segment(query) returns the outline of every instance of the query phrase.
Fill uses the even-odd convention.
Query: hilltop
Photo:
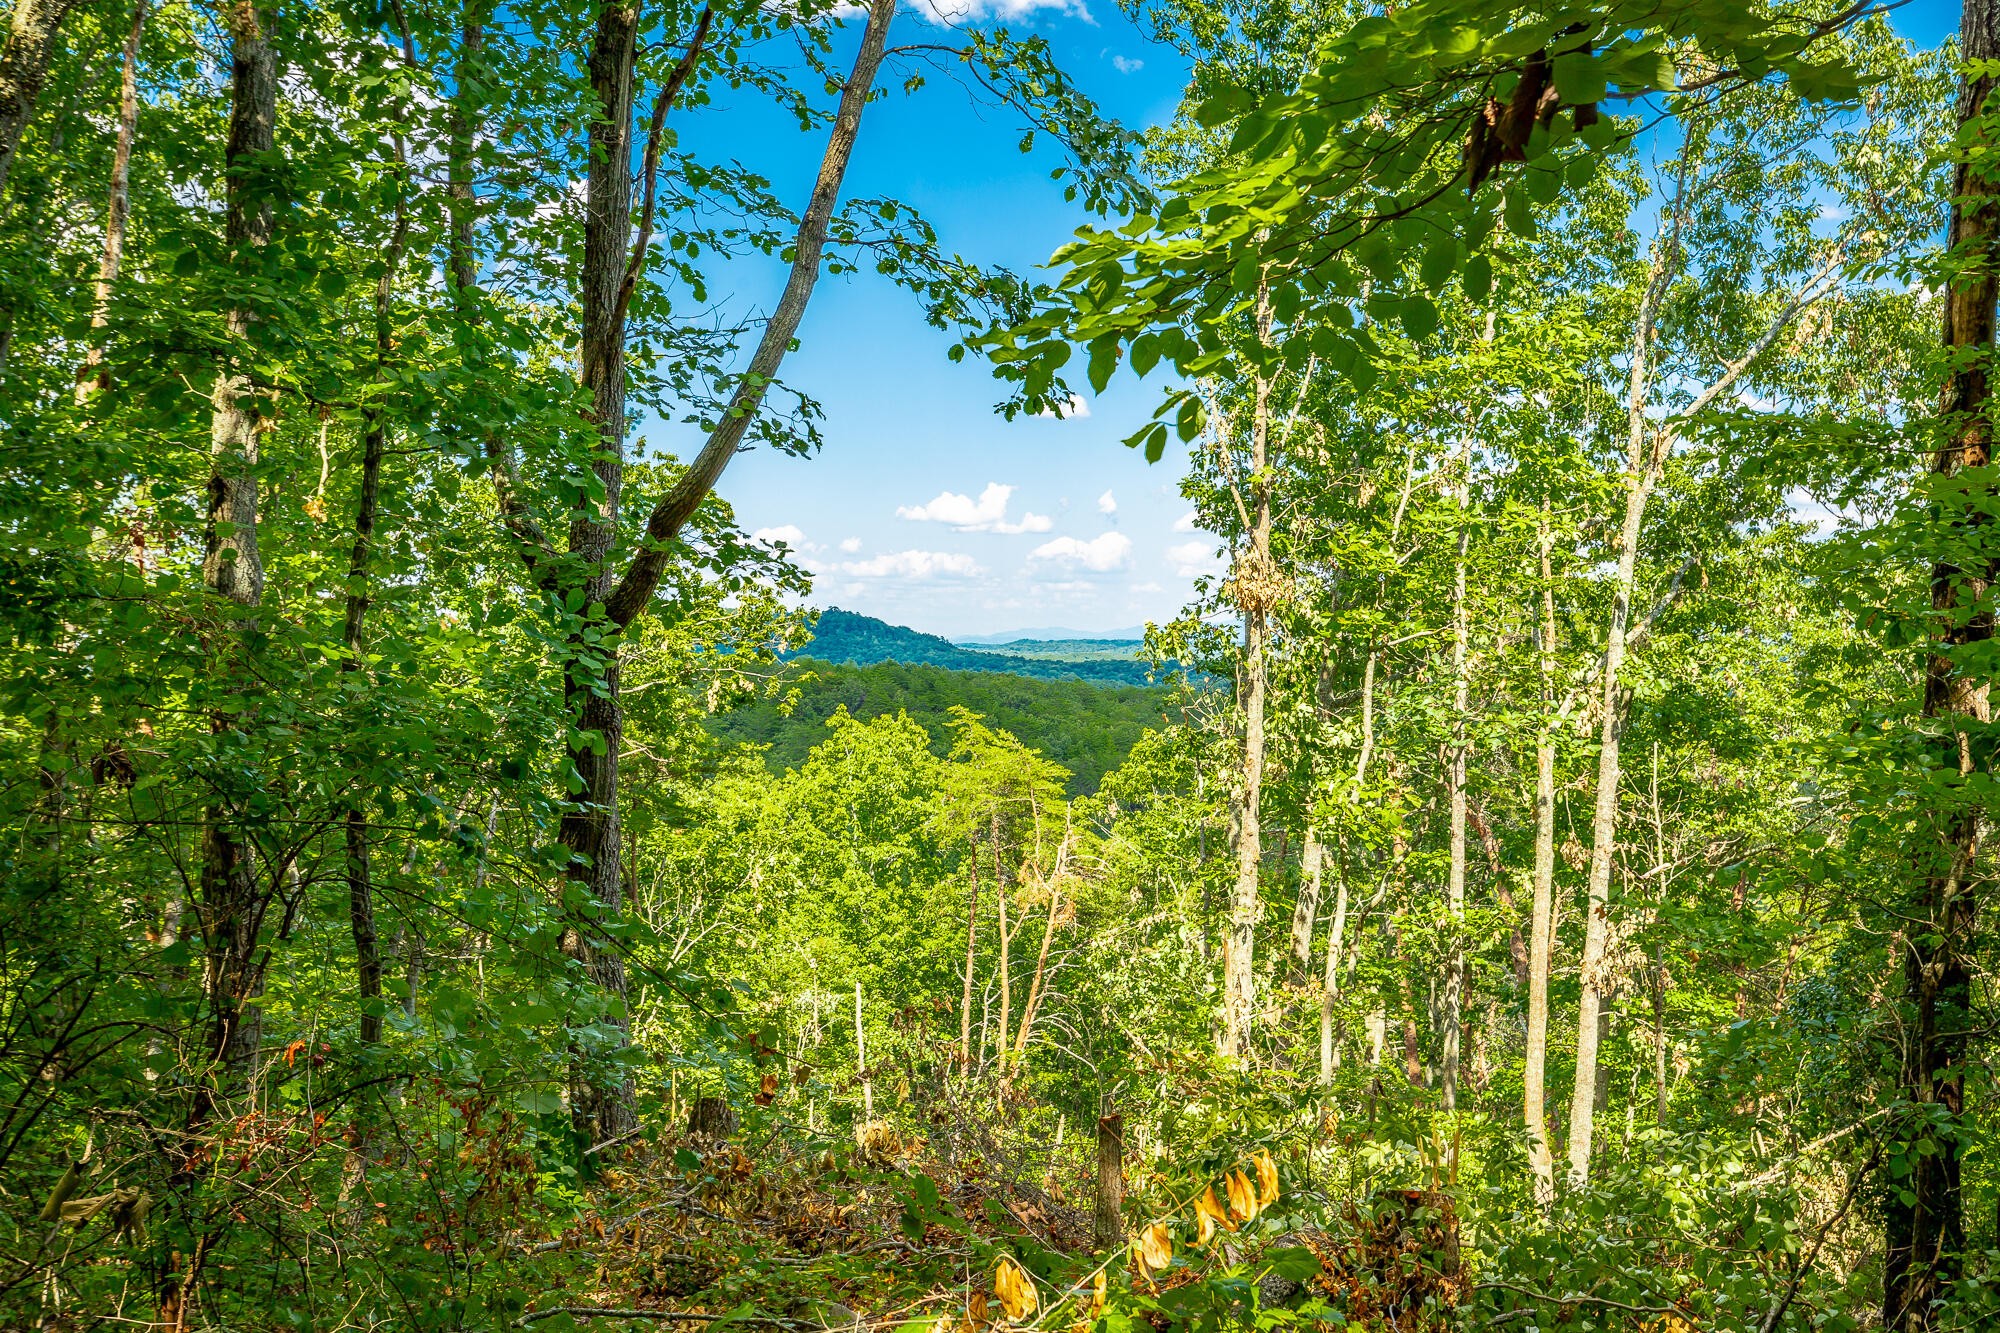
[[[812,641],[797,654],[836,664],[869,665],[887,662],[938,667],[958,671],[1000,672],[1050,680],[1082,680],[1098,685],[1146,686],[1157,682],[1149,664],[1138,657],[1141,644],[1135,640],[1020,640],[1004,645],[967,645],[837,608],[821,611]]]

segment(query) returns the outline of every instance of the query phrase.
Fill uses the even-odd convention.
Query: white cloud
[[[1045,409],[1035,414],[1042,419],[1081,419],[1090,417],[1091,412],[1088,400],[1073,394],[1065,407],[1058,411],[1051,409]]]
[[[1172,531],[1182,533],[1193,532],[1197,530],[1197,514],[1193,511],[1188,511],[1176,520],[1172,526]]]
[[[794,525],[785,525],[757,529],[750,534],[752,539],[766,545],[776,545],[781,543],[795,551],[801,551],[817,549],[813,544],[808,542],[803,531]]]
[[[1087,542],[1073,537],[1060,537],[1043,544],[1030,553],[1030,559],[1051,561],[1102,572],[1122,567],[1127,563],[1131,547],[1131,541],[1122,533],[1110,531]]]
[[[1204,541],[1191,541],[1169,547],[1166,553],[1168,561],[1178,577],[1189,578],[1220,572],[1223,563],[1212,543]]]
[[[839,548],[842,552],[851,554],[859,552],[864,544],[859,537],[850,537],[845,539],[839,544]]]
[[[1150,581],[1133,585],[1128,591],[1135,593],[1158,593],[1163,591],[1163,586],[1156,582]]]
[[[1097,507],[1099,512],[1106,515],[1116,514],[1118,508],[1116,499],[1112,490],[1107,489],[1097,500]]]
[[[1083,0],[922,0],[921,7],[935,22],[949,26],[982,19],[1019,20],[1044,10],[1068,15],[1096,26]]]
[[[1144,60],[1126,57],[1122,55],[1113,55],[1111,59],[1112,66],[1120,73],[1129,75],[1140,71],[1144,66]]]
[[[903,519],[947,523],[961,532],[990,532],[1006,535],[1045,532],[1052,528],[1052,519],[1026,511],[1019,521],[1011,523],[1005,519],[1006,509],[1015,487],[998,483],[988,483],[976,501],[969,495],[944,491],[923,506],[898,506],[897,515]]]
[[[982,572],[981,568],[970,555],[962,553],[916,550],[881,554],[866,560],[842,563],[841,572],[857,577],[870,578],[892,577],[921,580],[943,577],[972,577]]]

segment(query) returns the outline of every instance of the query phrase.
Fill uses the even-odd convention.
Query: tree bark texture
[[[1545,501],[1538,530],[1541,589],[1539,636],[1541,682],[1544,717],[1536,748],[1535,829],[1524,1064],[1524,1113],[1536,1199],[1545,1208],[1554,1202],[1552,1158],[1547,1135],[1545,1076],[1548,1039],[1549,989],[1552,955],[1555,846],[1555,774],[1554,727],[1556,651],[1556,630],[1551,559],[1553,536]]]
[[[1107,1249],[1122,1243],[1124,1239],[1123,1211],[1124,1191],[1123,1159],[1124,1141],[1124,1120],[1122,1114],[1106,1110],[1098,1119],[1097,1175],[1094,1196],[1094,1230],[1096,1242],[1101,1249]]]
[[[1269,456],[1271,380],[1260,373],[1256,381],[1251,428],[1250,507],[1247,547],[1238,560],[1232,577],[1236,602],[1243,614],[1241,698],[1244,724],[1241,773],[1232,820],[1235,839],[1236,875],[1224,944],[1222,1054],[1248,1056],[1256,1020],[1255,932],[1262,914],[1260,875],[1262,856],[1262,789],[1266,747],[1267,637],[1278,573],[1271,558],[1272,496]],[[1259,340],[1268,341],[1272,314],[1268,293],[1261,290],[1256,313]]]
[[[1446,956],[1441,1023],[1440,1080],[1441,1104],[1446,1111],[1456,1110],[1460,1074],[1462,1021],[1466,966],[1464,940],[1467,854],[1467,767],[1469,695],[1469,634],[1466,561],[1469,541],[1469,485],[1471,462],[1471,438],[1469,430],[1462,441],[1455,482],[1459,529],[1454,575],[1452,614],[1452,664],[1454,688],[1454,710],[1447,765],[1449,807],[1447,897],[1448,928],[1451,933]]]
[[[220,1080],[229,1090],[246,1090],[252,1082],[262,1033],[260,940],[268,894],[261,892],[254,843],[239,825],[226,793],[219,793],[205,813],[200,888],[205,987],[210,1013],[208,1055],[220,1064]],[[218,376],[212,395],[210,472],[203,572],[206,589],[235,606],[234,641],[216,657],[230,690],[247,691],[253,678],[243,656],[261,599],[265,575],[258,545],[258,458],[260,422],[246,365],[255,342],[256,316],[239,308],[228,313],[227,327],[234,348]],[[225,240],[238,261],[271,240],[274,211],[266,186],[255,177],[254,160],[274,148],[279,59],[267,33],[271,15],[250,3],[238,3],[226,10],[232,41],[231,105],[225,156],[226,181]],[[211,724],[220,735],[235,730],[242,712],[218,712]]]
[[[738,447],[790,345],[818,276],[832,212],[885,48],[895,0],[873,0],[860,50],[842,95],[811,198],[801,218],[788,281],[730,404],[696,458],[647,518],[645,542],[619,575],[613,568],[624,465],[626,312],[632,289],[646,262],[646,218],[636,248],[632,235],[634,61],[640,14],[635,6],[613,3],[601,9],[586,69],[597,106],[590,126],[579,367],[598,434],[592,494],[569,528],[569,578],[582,595],[583,611],[571,632],[564,678],[575,727],[567,752],[579,786],[563,818],[559,838],[572,854],[567,875],[578,923],[570,933],[571,949],[613,1001],[613,1022],[625,1027],[626,968],[599,922],[613,922],[622,910],[618,772],[624,718],[619,692],[620,633],[648,606],[669,559],[670,544],[716,483]],[[573,1113],[580,1131],[602,1140],[623,1135],[634,1122],[631,1081],[621,1077],[580,1079]],[[710,15],[703,13],[684,62],[663,89],[653,117],[657,125],[706,36]],[[648,167],[658,163],[649,144]]]
[[[1902,935],[1906,1023],[1903,1039],[1903,1095],[1918,1108],[1908,1137],[1933,1141],[1935,1152],[1910,1151],[1906,1193],[1890,1190],[1885,1205],[1884,1326],[1901,1333],[1932,1329],[1937,1305],[1958,1279],[1965,1240],[1960,1123],[1965,1111],[1966,1030],[1975,1026],[1971,978],[1982,875],[1975,869],[1984,814],[1977,801],[1961,797],[1956,784],[1928,817],[1928,841],[1918,849],[1913,896]],[[1963,782],[1974,770],[1972,733],[1991,720],[1988,685],[1959,663],[1958,650],[1993,637],[1992,611],[1986,605],[1994,578],[1992,488],[1984,485],[1961,495],[1941,486],[1939,548],[1930,586],[1936,627],[1925,673],[1923,715],[1934,722],[1939,768]],[[1938,480],[1992,463],[1991,371],[2000,283],[1991,251],[2000,233],[2000,181],[1961,160],[1953,184],[1949,254],[1968,268],[1954,275],[1947,292],[1944,346],[1952,358],[1940,400],[1945,436],[1931,464]],[[1961,57],[1969,62],[2000,59],[2000,0],[1966,0],[1962,10]],[[1962,127],[1973,124],[1985,109],[1996,81],[1984,75],[1962,81],[1956,117]]]
[[[125,235],[130,214],[130,163],[135,140],[138,108],[137,65],[148,0],[137,0],[130,30],[123,49],[120,108],[107,201],[104,241],[94,295],[90,342],[77,376],[76,399],[80,404],[109,385],[108,375],[103,370],[104,353],[103,332],[109,325],[110,304],[122,267]]]
[[[33,112],[59,39],[59,27],[77,0],[16,0],[4,46],[0,46],[0,193],[4,189],[18,146]]]

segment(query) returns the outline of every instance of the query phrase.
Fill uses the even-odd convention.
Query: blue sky
[[[1161,387],[1124,377],[1067,419],[1003,419],[992,410],[1004,390],[983,363],[946,360],[950,337],[926,325],[916,301],[873,272],[822,279],[781,376],[824,406],[824,450],[800,459],[761,449],[738,457],[719,486],[745,528],[785,536],[815,575],[814,604],[839,606],[947,636],[1051,625],[1100,632],[1171,617],[1187,597],[1192,574],[1213,562],[1214,538],[1176,527],[1190,509],[1178,496],[1184,455],[1151,465],[1120,441],[1150,417]],[[1028,270],[1043,264],[1086,217],[1048,176],[1061,160],[1045,148],[1021,154],[1022,124],[1012,112],[979,105],[963,88],[935,74],[913,95],[899,89],[907,65],[882,80],[893,91],[867,109],[844,195],[897,197],[918,209],[937,229],[942,246],[978,263]],[[1153,46],[1111,5],[1003,0],[998,19],[1049,38],[1064,69],[1109,114],[1135,127],[1171,116],[1185,71],[1172,52]],[[809,186],[823,139],[762,108],[744,107],[687,121],[684,145],[706,153],[739,153],[797,208]],[[769,289],[736,294],[741,308],[768,308],[782,274],[773,263],[739,277]],[[692,451],[688,428],[653,422],[639,432],[683,457]],[[906,12],[891,35],[891,46],[946,38]]]
[[[737,458],[719,487],[745,528],[789,541],[815,576],[814,605],[836,605],[933,633],[966,636],[1033,626],[1103,632],[1172,617],[1189,596],[1192,578],[1216,564],[1216,539],[1187,527],[1188,506],[1178,495],[1185,454],[1151,465],[1121,440],[1151,416],[1161,385],[1121,376],[1068,420],[1004,420],[992,410],[1002,390],[982,363],[947,361],[948,336],[925,325],[915,301],[872,273],[822,279],[782,376],[825,408],[823,451],[805,459],[759,450]],[[907,64],[882,81],[895,90],[867,110],[844,194],[895,197],[916,207],[937,228],[942,245],[980,263],[1030,269],[1042,264],[1086,218],[1048,175],[1059,160],[1045,149],[1020,154],[1021,122],[935,74],[913,95],[899,89]],[[1109,114],[1134,127],[1164,121],[1173,113],[1185,67],[1174,52],[1148,42],[1121,12],[1101,0],[933,0],[987,6],[968,18],[1046,36],[1067,74]],[[707,154],[741,157],[801,207],[823,142],[766,107],[744,106],[691,118],[683,125],[684,145]],[[1900,31],[1929,46],[1957,27],[1954,0],[1913,0],[1894,16]],[[736,274],[732,313],[769,308],[782,274],[771,264]],[[686,458],[696,443],[686,428],[653,421],[640,433]],[[892,45],[945,39],[906,11],[891,34]]]

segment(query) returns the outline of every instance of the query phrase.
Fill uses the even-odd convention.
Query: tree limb
[[[831,218],[851,156],[865,105],[871,96],[895,10],[895,0],[872,0],[866,29],[826,147],[815,188],[797,229],[792,267],[785,288],[746,371],[722,417],[695,459],[649,516],[643,546],[605,602],[607,615],[616,625],[626,626],[646,607],[665,569],[668,547],[713,488],[735,454],[793,340],[818,276]]]

